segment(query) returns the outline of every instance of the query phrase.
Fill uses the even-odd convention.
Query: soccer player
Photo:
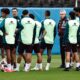
[[[7,16],[2,22],[0,25],[0,28],[3,32],[3,41],[4,47],[6,51],[7,59],[7,68],[2,70],[4,70],[4,72],[13,72],[11,65],[11,54],[14,54],[14,50],[13,52],[15,43],[15,37],[16,27],[19,26],[20,27],[19,30],[21,30],[22,29],[20,24],[18,23],[16,19],[12,18],[9,18],[8,16],[10,12],[11,11],[7,8],[5,8],[5,11]]]
[[[79,26],[77,39],[78,39],[78,47],[79,59],[79,68],[80,66],[80,8],[78,8],[78,12],[79,22]]]
[[[0,63],[1,64],[2,63],[7,64],[5,56],[4,50],[2,42],[3,33],[0,29],[0,43],[1,53],[2,59]],[[6,18],[6,13],[4,7],[2,10],[1,8],[1,12],[0,23]]]
[[[39,40],[40,32],[42,28],[41,23],[38,21],[36,21],[34,15],[33,14],[29,14],[30,17],[34,19],[36,23],[36,34],[35,41],[33,47],[34,52],[37,54],[37,59],[38,63],[36,63],[36,66],[30,70],[42,70],[42,56],[40,52],[40,41]]]
[[[24,71],[27,72],[29,71],[31,64],[32,54],[34,41],[35,41],[36,30],[36,26],[35,22],[32,18],[24,16],[26,17],[22,18],[21,23],[24,29],[23,29],[20,34],[21,38],[20,36],[20,42],[18,50],[18,53],[22,55],[22,53],[23,55],[25,50],[25,66]]]
[[[19,33],[17,33],[19,32],[15,33],[15,40],[16,38],[15,43],[14,54],[11,55],[12,61],[11,60],[12,65],[12,69],[13,67],[15,70],[16,66],[16,50],[18,46],[19,42],[18,40],[19,38]],[[14,18],[18,21],[16,22],[20,22],[20,19],[18,15],[18,9],[16,8],[12,8],[12,14],[13,18]],[[18,26],[17,25],[16,32],[18,30]]]
[[[69,69],[70,65],[70,54],[72,50],[73,55],[74,53],[76,64],[76,70],[79,71],[79,57],[77,51],[77,34],[79,26],[79,22],[76,20],[76,16],[74,12],[72,11],[69,13],[70,19],[67,24],[66,27],[66,31],[64,37],[65,42],[66,46],[65,50],[66,52],[66,66],[65,71],[69,71],[70,67]]]
[[[58,34],[60,38],[60,47],[61,59],[62,64],[61,64],[60,68],[65,68],[65,46],[63,40],[63,38],[65,31],[67,20],[68,22],[66,15],[66,11],[65,10],[61,10],[60,13],[60,18],[61,18],[58,24]]]
[[[20,69],[19,70],[20,66],[20,65],[22,58],[23,57],[25,61],[25,55],[23,54],[19,54],[17,60],[17,65],[15,69],[15,71],[19,71]],[[23,10],[22,14],[23,16],[23,18],[22,19],[26,17],[26,18],[29,17],[29,12],[27,10]]]
[[[50,65],[51,61],[51,51],[53,46],[56,33],[56,24],[54,20],[50,19],[50,15],[51,15],[49,10],[46,10],[45,13],[45,19],[42,23],[42,25],[44,28],[46,32],[45,36],[42,38],[41,43],[41,49],[40,50],[42,54],[45,48],[46,50],[47,48],[47,64],[45,69],[46,71],[49,70]]]
[[[72,10],[74,11],[76,16],[76,20],[79,21],[78,13],[79,11],[79,7],[76,7]]]

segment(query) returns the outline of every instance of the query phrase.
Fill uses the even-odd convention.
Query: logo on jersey
[[[30,21],[27,21],[26,24],[30,24]]]
[[[50,25],[53,25],[51,24],[53,23],[49,22]]]
[[[10,23],[14,24],[14,22],[12,20]]]
[[[74,22],[73,26],[77,26],[76,22],[75,24]]]
[[[10,21],[9,25],[14,24],[14,21]]]

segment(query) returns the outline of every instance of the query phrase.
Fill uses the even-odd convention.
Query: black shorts
[[[67,52],[72,52],[70,51],[74,52],[72,53],[77,52],[77,44],[74,44],[68,43],[65,48],[66,53]]]
[[[0,36],[0,48],[4,47],[3,46],[3,38],[4,37]]]
[[[14,45],[16,49],[18,47],[19,43],[20,42],[16,40]]]
[[[41,49],[47,49],[45,48],[50,49],[52,50],[53,44],[51,44],[41,43],[40,46]]]
[[[27,53],[32,53],[33,49],[33,45],[26,45],[20,42],[18,48],[18,52],[19,54],[23,54],[25,50],[26,52]]]
[[[18,33],[15,37],[15,48],[17,48],[19,44],[19,37]]]
[[[80,52],[80,42],[79,44],[78,42],[77,47],[78,52]]]
[[[3,44],[4,48],[4,49],[8,49],[12,50],[16,47],[15,46],[14,44]]]
[[[39,53],[40,51],[40,44],[34,44],[33,47],[33,49],[35,53]]]

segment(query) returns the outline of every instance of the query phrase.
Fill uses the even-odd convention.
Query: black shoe
[[[58,68],[65,68],[65,65],[62,65]]]
[[[69,68],[65,68],[64,71],[69,71]]]
[[[72,69],[73,66],[70,66],[69,69]]]
[[[78,67],[76,67],[76,71],[80,71],[80,68]]]

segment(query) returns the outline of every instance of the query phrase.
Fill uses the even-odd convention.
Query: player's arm
[[[16,34],[20,32],[23,28],[23,27],[20,22],[17,22],[17,25]]]
[[[56,36],[56,27],[55,25],[54,32],[54,40]]]
[[[9,34],[5,33],[5,28],[4,30],[5,23],[5,19],[1,22],[0,26],[0,30],[2,31],[0,31],[2,34],[3,35],[7,35]]]
[[[80,42],[80,25],[77,32],[77,40],[79,44]]]
[[[45,38],[44,37],[46,34],[47,33],[44,27],[44,25],[42,21],[42,26],[40,30],[39,39]]]
[[[64,42],[67,43],[68,42],[68,38],[69,30],[69,24],[67,22],[66,27],[64,35]]]
[[[34,44],[36,35],[36,24],[33,31],[33,37],[32,44]]]
[[[58,26],[58,35],[60,35],[61,31],[61,27],[60,29],[61,25],[61,21],[59,21]]]
[[[2,29],[4,27],[5,21],[4,19],[0,24],[0,29]]]

